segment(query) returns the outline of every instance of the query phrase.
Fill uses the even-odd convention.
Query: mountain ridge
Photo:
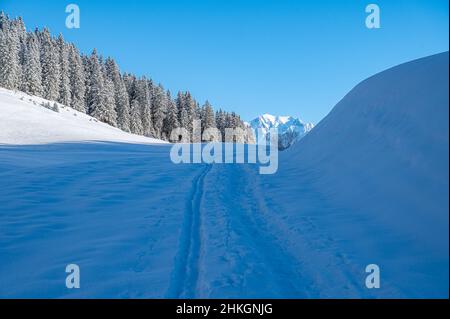
[[[268,140],[270,137],[270,129],[278,129],[278,146],[280,150],[285,150],[301,139],[314,128],[314,124],[305,122],[298,118],[291,116],[285,116],[273,115],[268,113],[264,113],[246,124],[258,133],[259,129],[262,133],[264,138]]]

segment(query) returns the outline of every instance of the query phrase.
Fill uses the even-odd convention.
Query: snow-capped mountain
[[[257,132],[259,128],[261,131],[268,140],[269,136],[269,130],[273,128],[279,129],[278,130],[279,149],[282,150],[286,149],[306,135],[314,126],[312,123],[306,123],[299,119],[291,116],[275,116],[267,113],[258,117],[251,121],[248,125]]]

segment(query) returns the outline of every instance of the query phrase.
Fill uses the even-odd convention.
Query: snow
[[[90,141],[102,141],[132,143],[143,143],[148,144],[165,143],[164,141],[137,135],[127,133],[109,125],[101,122],[83,113],[66,106],[59,104],[59,112],[52,111],[42,106],[41,103],[49,103],[51,106],[55,103],[35,96],[31,96],[21,92],[15,92],[0,88],[0,143],[5,144],[23,145],[65,142]]]
[[[329,115],[298,143],[281,155],[278,174],[275,178],[263,177],[266,188],[271,189],[266,200],[278,206],[274,224],[279,222],[286,237],[299,256],[308,248],[301,232],[308,232],[308,237],[316,237],[311,244],[320,246],[307,259],[312,261],[311,270],[314,274],[331,273],[333,277],[326,283],[328,287],[321,287],[321,294],[338,298],[343,292],[343,287],[355,297],[361,296],[361,292],[351,290],[351,279],[362,278],[364,266],[373,263],[380,265],[383,288],[376,292],[362,291],[363,296],[423,298],[427,297],[448,298],[449,280],[449,196],[449,124],[448,75],[448,52],[404,64],[373,76],[360,84],[339,102]]]
[[[35,145],[0,145],[0,293],[0,297],[77,298],[255,298],[448,298],[449,277],[448,232],[448,52],[405,64],[378,74],[363,82],[350,92],[317,127],[286,152],[280,153],[278,174],[258,175],[258,166],[253,164],[175,165],[169,159],[170,146],[123,143],[87,143],[69,136],[70,143],[64,142]],[[0,120],[12,132],[10,121],[16,121],[5,105],[17,104],[21,113],[33,108],[2,92],[2,110]],[[65,288],[65,266],[74,263],[81,268],[81,289]],[[381,289],[365,288],[365,266],[375,263],[380,266]],[[30,115],[27,122],[13,122],[31,129],[35,126],[40,130],[43,124]],[[63,115],[39,109],[35,113],[50,121]],[[28,141],[22,137],[2,134],[0,144],[9,136],[9,140]]]
[[[300,119],[289,116],[276,116],[266,113],[248,123],[249,127],[253,128],[256,134],[258,131],[262,133],[264,138],[269,139],[270,135],[269,133],[270,129],[275,128],[278,130],[278,137],[280,150],[286,149],[305,136],[308,132],[312,130],[314,126],[312,123],[305,123]]]

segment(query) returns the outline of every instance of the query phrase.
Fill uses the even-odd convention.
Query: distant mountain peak
[[[283,150],[289,147],[294,143],[299,140],[307,134],[314,126],[312,123],[306,123],[299,119],[291,116],[281,116],[273,115],[268,113],[264,113],[256,118],[249,122],[248,125],[255,130],[261,129],[263,133],[267,140],[269,137],[269,130],[272,128],[278,128],[279,149]]]

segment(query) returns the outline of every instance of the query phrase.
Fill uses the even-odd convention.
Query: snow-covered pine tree
[[[114,86],[115,104],[115,110],[117,114],[117,124],[119,128],[125,131],[130,132],[130,113],[129,98],[125,84],[120,74],[119,68],[114,59],[108,58],[105,63],[106,71],[109,78],[112,82]]]
[[[105,69],[102,63],[102,58],[98,56],[95,48],[89,59],[87,70],[88,69],[90,73],[90,80],[88,94],[87,98],[89,114],[98,119],[113,126],[117,126],[117,115],[115,111],[114,86],[112,82],[105,74]]]
[[[24,57],[24,61],[22,83],[22,90],[27,93],[33,95],[38,96],[42,96],[43,92],[42,83],[41,69],[39,47],[37,38],[35,34],[31,33],[28,37]]]
[[[8,23],[9,18],[8,17],[4,12],[2,9],[0,12],[0,30],[3,30],[5,22],[6,23]]]
[[[25,61],[25,55],[27,44],[27,34],[26,30],[25,25],[21,17],[18,17],[18,18],[12,21],[15,30],[16,30],[18,38],[19,50],[19,73],[18,88],[21,89],[23,84],[23,69]]]
[[[128,73],[124,73],[123,78],[122,76],[123,79],[130,103],[130,109],[131,107],[131,101],[134,99],[136,99],[136,77],[133,75]]]
[[[94,116],[94,114],[102,114],[103,112],[102,108],[104,107],[102,94],[103,92],[103,75],[101,71],[101,68],[96,49],[94,49],[92,53],[87,62],[86,68],[89,73],[88,74],[87,97],[86,95],[87,102],[87,106],[88,114]]]
[[[187,121],[186,126],[182,126],[188,129],[186,130],[192,134],[193,128],[193,121],[198,118],[197,113],[197,104],[196,102],[191,95],[190,92],[186,92],[184,96],[184,113],[187,114]]]
[[[191,132],[192,128],[192,122],[189,110],[189,107],[187,103],[187,97],[186,93],[178,92],[176,102],[178,113],[178,115],[179,127],[185,129],[189,132]]]
[[[141,110],[141,115],[143,135],[153,137],[155,134],[152,121],[152,116],[151,93],[152,87],[149,86],[150,84],[148,80],[144,77],[137,80],[135,90],[136,98],[139,102]]]
[[[70,99],[70,106],[75,109],[81,112],[86,112],[85,95],[86,88],[85,85],[85,77],[83,64],[82,59],[78,51],[75,46],[71,44],[68,48],[69,68],[69,77],[71,98]]]
[[[141,116],[141,107],[139,102],[137,99],[133,99],[131,103],[130,110],[130,131],[135,134],[142,135],[143,133],[142,121]]]
[[[70,89],[71,89],[70,83],[69,56],[69,51],[68,46],[65,42],[61,33],[56,41],[59,55],[59,93],[58,102],[64,105],[70,106],[71,102],[71,93]]]
[[[49,100],[56,101],[59,95],[59,53],[57,47],[52,38],[48,29],[44,28],[42,32],[39,33],[41,62],[42,71],[42,75],[43,97]]]
[[[220,132],[222,136],[222,142],[224,141],[226,124],[226,117],[224,112],[222,109],[218,109],[220,110],[216,112],[216,125]]]
[[[184,97],[181,91],[178,91],[177,96],[176,100],[175,98],[175,103],[177,110],[178,118],[178,122],[180,125],[180,127],[184,127],[181,124],[184,122],[181,117],[182,115],[182,111],[184,108]]]
[[[0,34],[0,86],[10,89],[18,89],[20,86],[21,69],[20,62],[20,44],[19,35],[13,23],[2,13],[2,26]]]
[[[163,130],[163,126],[164,122],[165,114],[167,110],[167,96],[165,91],[163,87],[160,85],[153,89],[152,117],[153,121],[153,125],[155,132],[155,138],[161,138]]]
[[[215,117],[213,109],[209,101],[206,101],[204,106],[203,107],[203,115],[202,122],[204,122],[204,127],[205,129],[210,128],[215,128],[216,126]]]
[[[103,80],[103,84],[101,88],[100,95],[101,102],[93,109],[92,116],[93,116],[101,121],[113,126],[117,126],[117,115],[115,109],[114,85],[110,79],[107,77]]]
[[[163,134],[166,140],[169,140],[171,135],[172,130],[179,127],[178,116],[178,111],[175,103],[172,99],[169,90],[166,94],[167,96],[167,100],[168,104],[167,109],[166,116],[164,120],[163,130]]]

